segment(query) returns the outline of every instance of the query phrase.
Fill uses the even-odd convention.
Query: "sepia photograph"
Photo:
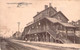
[[[80,50],[80,0],[0,0],[0,50]]]

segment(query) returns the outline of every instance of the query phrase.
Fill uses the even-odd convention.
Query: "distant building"
[[[34,21],[27,24],[27,25],[24,29],[23,33],[22,34],[22,38],[23,40],[32,41],[37,41],[48,42],[63,43],[79,43],[79,36],[78,38],[75,34],[75,30],[76,32],[77,27],[73,25],[68,23],[69,20],[61,11],[57,12],[55,7],[54,9],[51,5],[51,2],[48,7],[48,5],[45,5],[45,9],[43,11],[39,12],[37,12],[37,14],[33,17]]]
[[[69,22],[69,23],[79,28],[77,29],[80,30],[80,20],[76,21]]]
[[[17,31],[13,34],[13,38],[17,39],[21,39],[21,37],[22,33],[18,31]]]
[[[80,37],[80,20],[76,21],[69,22],[69,23],[77,27],[78,27],[76,33],[77,36]]]
[[[80,31],[80,21],[79,19],[76,23],[78,24],[76,24],[79,28]]]

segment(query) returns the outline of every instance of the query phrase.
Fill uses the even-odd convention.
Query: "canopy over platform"
[[[76,26],[70,25],[72,24],[62,22],[58,20],[55,18],[46,17],[46,19],[47,19],[53,23],[58,23],[66,27],[72,27],[76,28]]]

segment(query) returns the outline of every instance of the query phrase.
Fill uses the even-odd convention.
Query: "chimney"
[[[49,3],[49,7],[53,6],[51,4],[51,3]]]
[[[36,13],[39,14],[39,12]]]
[[[48,5],[45,5],[45,9],[49,8],[48,7]]]
[[[58,8],[54,7],[55,10],[58,10],[56,9]]]

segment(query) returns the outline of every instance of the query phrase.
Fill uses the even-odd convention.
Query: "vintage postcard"
[[[80,50],[80,0],[0,0],[0,50]]]

